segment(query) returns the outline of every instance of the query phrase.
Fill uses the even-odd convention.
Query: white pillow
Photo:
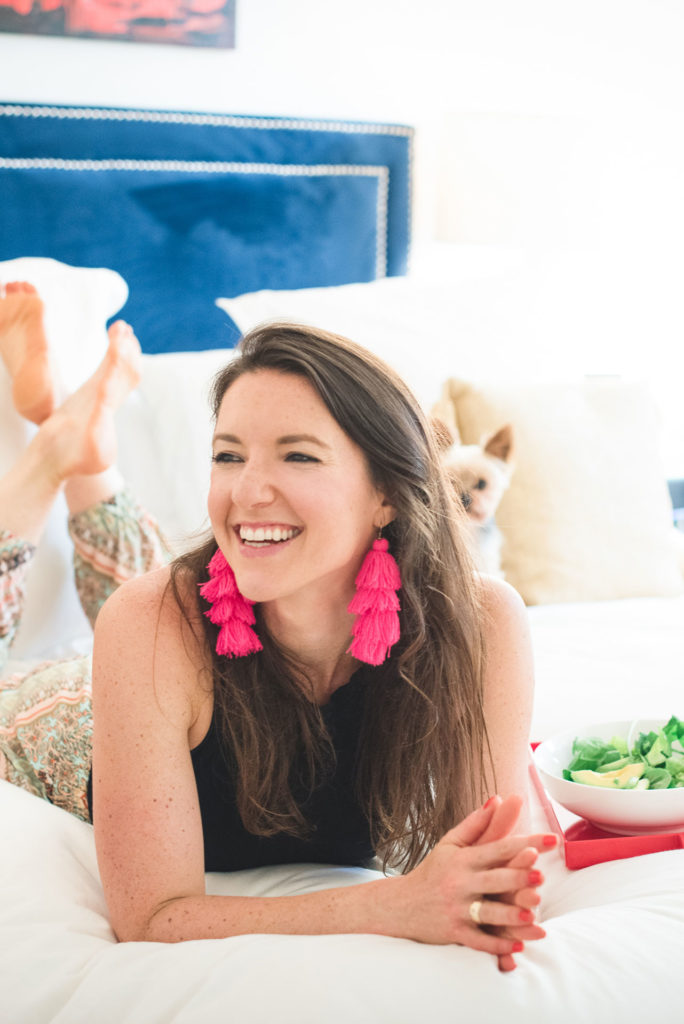
[[[318,327],[346,336],[367,348],[393,366],[408,383],[426,412],[438,398],[444,380],[451,372],[460,376],[478,375],[486,368],[497,364],[503,373],[521,372],[524,359],[511,343],[512,325],[524,321],[524,300],[519,273],[512,271],[487,276],[479,265],[468,274],[463,267],[458,278],[450,281],[392,277],[368,283],[289,291],[260,291],[229,299],[217,298],[217,305],[228,313],[243,334],[262,322],[283,319]],[[558,370],[558,354],[549,352],[529,361],[529,369],[538,374],[545,368]]]
[[[35,284],[44,302],[46,331],[58,371],[66,386],[72,390],[96,369],[106,350],[106,322],[126,301],[128,288],[121,276],[108,269],[77,268],[46,258],[21,258],[0,262],[0,279],[4,284],[18,279]],[[28,579],[26,605],[21,627],[12,654],[18,658],[44,657],[81,647],[78,640],[88,633],[88,624],[80,608],[71,580],[71,549],[66,530],[66,505],[61,497],[53,509]],[[21,418],[14,409],[11,396],[11,379],[0,360],[0,474],[8,470],[37,429]]]
[[[206,504],[210,467],[212,425],[208,399],[209,386],[217,370],[233,357],[234,349],[143,356],[142,382],[117,414],[119,449],[118,465],[124,477],[146,508],[157,518],[175,549],[181,549],[191,542],[191,535],[207,527]],[[71,267],[53,260],[24,258],[0,263],[0,281],[25,280],[35,285],[44,301],[46,331],[57,368],[69,390],[75,389],[95,370],[106,350],[106,323],[127,299],[127,285],[119,275],[109,270]],[[28,576],[26,605],[12,655],[13,659],[32,660],[86,651],[92,639],[89,626],[80,606],[73,581],[72,547],[67,530],[68,509],[61,495],[52,511]],[[11,466],[38,428],[20,418],[12,406],[10,377],[0,361],[0,474]]]
[[[430,247],[408,277],[392,277],[368,283],[286,291],[260,291],[216,302],[229,314],[243,333],[266,321],[281,319],[304,323],[345,335],[374,352],[395,368],[410,385],[426,412],[438,400],[443,382],[449,376],[471,379],[497,378],[521,381],[574,378],[583,373],[624,373],[625,347],[608,345],[604,322],[597,326],[590,317],[594,307],[586,269],[578,262],[547,259],[549,267],[518,251],[506,254],[495,247]]]
[[[44,320],[47,337],[63,381],[68,391],[72,391],[96,369],[106,349],[106,322],[127,302],[128,286],[119,274],[109,269],[75,267],[47,258],[23,257],[0,262],[0,282],[27,281],[37,288],[44,302]]]
[[[213,426],[209,404],[209,391],[214,375],[234,357],[235,349],[218,349],[198,352],[179,352],[143,356],[142,380],[139,387],[116,415],[119,450],[118,465],[126,481],[147,510],[155,516],[174,549],[181,550],[191,543],[194,535],[209,527],[206,505],[211,465],[211,439]]]
[[[195,535],[209,527],[206,507],[211,461],[212,422],[208,399],[209,387],[216,372],[233,358],[234,349],[143,356],[141,384],[117,413],[118,464],[123,476],[144,507],[156,517],[175,551],[180,551],[192,543]],[[12,651],[13,658],[33,659],[66,655],[87,650],[91,639],[89,626],[78,601],[72,574],[72,547],[66,527],[68,512],[63,497],[56,502],[29,574],[26,607],[19,635]]]

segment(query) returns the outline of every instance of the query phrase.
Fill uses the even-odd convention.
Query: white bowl
[[[566,809],[604,830],[625,835],[684,831],[684,788],[652,790],[620,790],[606,789],[565,780],[561,773],[571,762],[573,740],[578,736],[583,739],[594,737],[609,740],[614,736],[627,738],[632,721],[614,721],[578,728],[558,734],[542,742],[536,749],[533,756],[539,776],[549,795]],[[667,719],[639,719],[634,735],[662,727]]]

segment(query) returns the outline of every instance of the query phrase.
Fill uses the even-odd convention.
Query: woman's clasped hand
[[[514,795],[502,800],[499,796],[492,798],[449,831],[413,871],[397,878],[394,895],[396,911],[405,917],[402,933],[405,937],[432,944],[459,944],[497,956],[501,971],[511,970],[516,966],[512,954],[521,952],[526,941],[541,939],[547,934],[535,921],[535,908],[542,902],[538,890],[545,877],[535,866],[539,853],[549,851],[557,845],[556,836],[548,833],[517,835],[512,832],[521,811],[522,800]]]

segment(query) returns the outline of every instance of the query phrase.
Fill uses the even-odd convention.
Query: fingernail
[[[483,806],[483,810],[488,808],[496,801],[497,797],[498,796],[494,795],[487,800]]]
[[[540,885],[543,879],[542,873],[538,870],[534,870],[528,873],[528,884],[531,886],[536,886]]]
[[[544,836],[542,842],[544,847],[554,847],[557,843],[557,838],[554,834],[549,834]]]
[[[524,945],[522,941],[517,941],[513,943],[512,953],[521,953],[524,949]]]
[[[529,922],[533,920],[534,916],[531,910],[527,909],[521,909],[519,915],[519,919],[524,922]]]

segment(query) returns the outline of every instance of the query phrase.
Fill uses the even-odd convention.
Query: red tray
[[[538,775],[534,761],[530,758],[529,770],[532,782],[538,794],[550,827],[559,837],[566,865],[572,870],[611,860],[623,859],[650,853],[684,848],[684,832],[648,834],[633,836],[621,836],[602,830],[583,819],[563,810],[563,817],[572,818],[572,824],[563,829],[549,797]],[[535,749],[538,744],[534,743],[530,746]]]

